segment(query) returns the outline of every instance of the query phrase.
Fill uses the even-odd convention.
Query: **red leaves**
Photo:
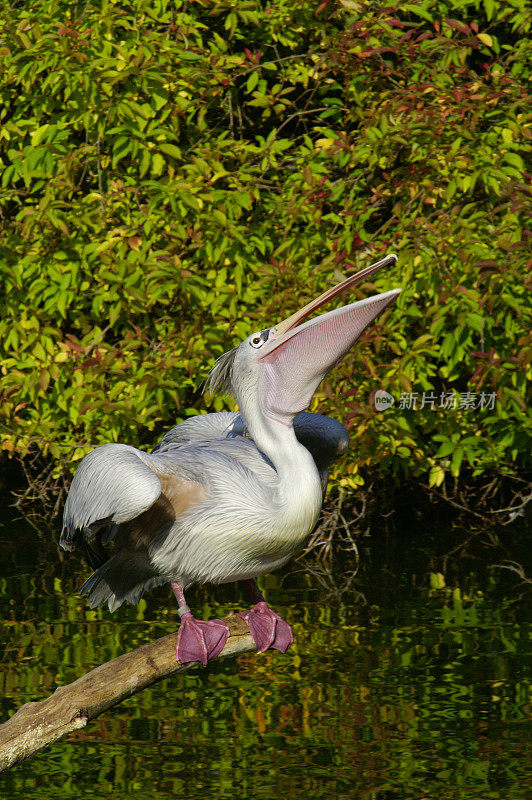
[[[82,37],[88,37],[92,33],[91,29],[78,30],[74,24],[64,23],[57,28],[57,35],[63,37],[65,36],[72,40],[78,46],[87,47],[89,43],[88,39]]]
[[[457,31],[466,35],[470,35],[471,31],[468,25],[456,19],[449,18],[445,20],[445,24],[449,27]]]
[[[474,266],[480,270],[484,270],[489,269],[489,270],[500,269],[500,265],[496,261],[491,259],[488,259],[483,261],[477,262]]]
[[[400,29],[404,29],[405,25],[401,20],[394,18],[389,18],[385,20],[386,24],[390,25],[391,27],[395,27]]]
[[[247,58],[251,64],[258,65],[262,56],[262,51],[256,51],[255,53],[248,49],[249,48],[244,48],[244,52]]]
[[[75,343],[72,339],[68,338],[64,341],[64,345],[69,349],[75,352],[80,353],[85,353],[86,351],[86,347],[80,346],[81,345]]]

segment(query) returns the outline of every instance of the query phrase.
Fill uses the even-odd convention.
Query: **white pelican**
[[[104,444],[87,455],[77,468],[65,506],[61,545],[69,551],[82,544],[90,566],[96,569],[81,588],[92,608],[106,602],[112,612],[126,600],[136,604],[146,589],[169,581],[177,598],[181,620],[177,642],[177,661],[209,661],[221,652],[228,636],[228,627],[219,620],[196,620],[186,603],[184,592],[193,583],[247,581],[254,601],[253,609],[240,613],[247,621],[260,653],[270,647],[285,651],[294,639],[289,625],[268,607],[253,579],[280,567],[302,549],[319,516],[329,464],[347,447],[347,433],[341,424],[320,415],[303,413],[324,376],[344,357],[362,333],[400,293],[398,288],[307,319],[313,311],[382,267],[394,264],[397,257],[390,255],[334,287],[279,324],[250,335],[241,344],[218,359],[210,375],[210,388],[230,392],[238,403],[239,413],[200,415],[173,428],[150,454],[125,444]]]

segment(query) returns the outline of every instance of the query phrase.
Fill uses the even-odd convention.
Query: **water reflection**
[[[261,583],[272,605],[295,627],[296,644],[288,654],[244,655],[178,676],[148,689],[64,740],[0,776],[0,795],[8,800],[28,793],[35,798],[77,797],[206,798],[327,798],[386,800],[401,798],[488,799],[518,800],[529,796],[524,744],[529,682],[524,663],[529,648],[524,589],[515,573],[488,568],[504,558],[523,559],[523,535],[518,531],[474,537],[466,552],[453,559],[444,558],[464,537],[463,532],[435,531],[431,521],[381,540],[376,535],[361,548],[361,567],[351,592],[339,597],[295,564]],[[123,607],[112,616],[104,610],[91,611],[74,593],[87,571],[74,557],[64,557],[52,540],[21,523],[9,521],[0,530],[0,604],[2,661],[1,708],[3,720],[25,701],[41,698],[94,666],[176,628],[177,614],[168,589],[161,588],[138,607]],[[217,617],[246,604],[237,587],[191,590],[189,601],[196,612]],[[352,564],[337,565],[332,580],[340,586]]]

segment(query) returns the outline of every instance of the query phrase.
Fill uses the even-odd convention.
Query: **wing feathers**
[[[207,493],[203,486],[179,476],[155,473],[159,479],[162,486],[162,492],[153,505],[143,513],[121,525],[119,535],[120,541],[129,547],[135,549],[147,548],[159,532],[169,529],[179,518],[184,513],[206,497]]]
[[[162,488],[160,480],[145,462],[145,455],[131,446],[116,444],[107,444],[95,449],[84,458],[75,474],[65,506],[63,526],[60,542],[64,549],[73,549],[75,545],[74,537],[76,532],[97,528],[109,523],[119,524],[135,518],[152,506],[161,493]]]

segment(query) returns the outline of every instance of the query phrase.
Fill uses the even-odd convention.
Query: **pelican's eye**
[[[256,334],[250,338],[250,344],[253,348],[258,349],[268,340],[269,333],[269,329],[266,329]]]

